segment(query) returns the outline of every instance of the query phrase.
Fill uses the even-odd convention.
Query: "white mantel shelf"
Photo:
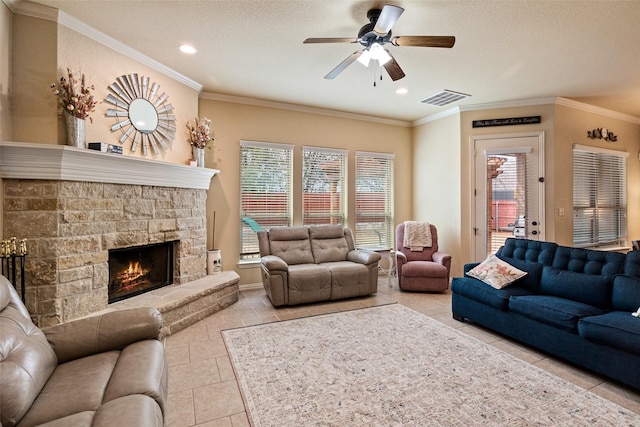
[[[116,154],[104,153],[98,151],[67,146],[34,143],[4,142],[0,143],[0,178],[78,181],[157,186],[180,188],[209,189],[211,178],[221,171],[215,169],[194,167]]]

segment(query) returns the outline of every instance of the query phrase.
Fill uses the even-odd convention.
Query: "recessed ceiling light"
[[[399,95],[403,95],[408,93],[408,89],[403,87],[396,89],[395,93]]]
[[[179,45],[180,52],[181,51],[187,54],[195,54],[197,51],[197,49],[191,45],[187,44],[183,44]]]

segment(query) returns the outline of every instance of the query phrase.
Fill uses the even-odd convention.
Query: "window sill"
[[[256,268],[260,267],[260,259],[255,259],[257,260],[243,260],[239,261],[237,265],[241,269],[245,269]]]

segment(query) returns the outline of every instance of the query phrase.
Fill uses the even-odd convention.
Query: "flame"
[[[143,271],[139,262],[132,263],[134,262],[130,261],[129,266],[126,272],[129,276],[135,276],[143,274]]]

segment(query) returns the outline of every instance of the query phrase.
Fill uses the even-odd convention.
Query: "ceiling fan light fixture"
[[[372,57],[370,50],[368,48],[364,49],[362,53],[357,59],[358,61],[366,67],[368,67],[369,64]]]
[[[375,43],[370,47],[372,59],[377,60],[381,66],[385,64],[392,59],[387,51],[378,43]]]

